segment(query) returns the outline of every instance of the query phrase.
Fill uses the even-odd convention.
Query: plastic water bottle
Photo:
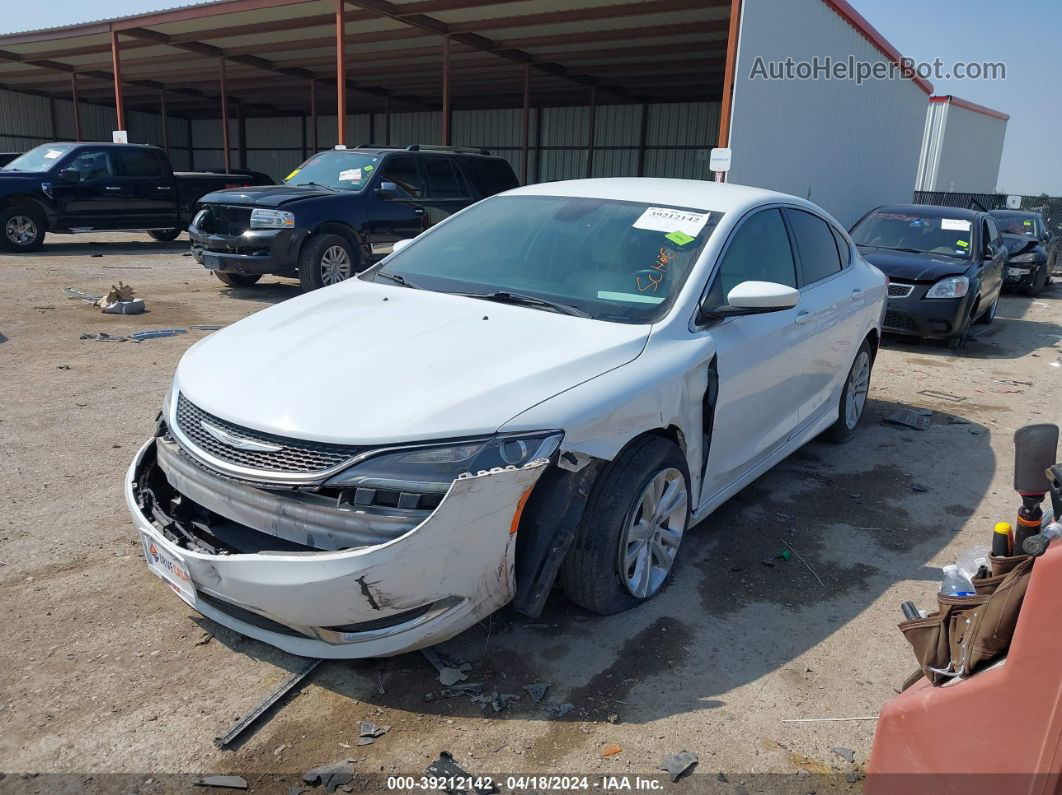
[[[975,589],[969,577],[955,564],[944,566],[942,570],[944,575],[940,591],[941,595],[956,597],[967,597],[975,595]]]

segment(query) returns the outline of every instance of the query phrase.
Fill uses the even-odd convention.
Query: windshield
[[[1038,233],[1035,222],[1034,217],[1024,213],[991,212],[998,225],[1001,233],[1031,237],[1037,237]]]
[[[530,298],[553,303],[600,320],[631,323],[650,323],[662,317],[673,303],[722,214],[701,209],[656,206],[645,203],[601,199],[537,196],[500,196],[477,203],[386,260],[369,278],[392,283],[395,276],[413,285],[433,291],[485,295],[504,293],[503,298]]]
[[[904,210],[900,211],[875,211],[867,215],[850,233],[856,245],[876,248],[943,255],[951,257],[969,258],[972,238],[972,225],[969,219],[943,217]]]
[[[320,185],[340,190],[359,191],[365,187],[379,164],[380,156],[341,150],[330,150],[311,157],[287,176],[284,181],[287,185]]]
[[[75,147],[71,144],[52,144],[39,146],[19,156],[2,168],[7,171],[43,172],[50,170],[55,163]]]

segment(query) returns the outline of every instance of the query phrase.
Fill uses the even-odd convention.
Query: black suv
[[[395,242],[411,238],[438,221],[482,199],[518,186],[518,181],[509,163],[486,150],[412,145],[404,149],[370,146],[319,152],[289,174],[282,185],[224,190],[205,195],[189,229],[194,258],[227,286],[251,286],[264,274],[298,276],[305,291],[345,280],[391,252]]]

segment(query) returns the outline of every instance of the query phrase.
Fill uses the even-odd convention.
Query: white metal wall
[[[909,202],[914,184],[928,96],[913,81],[903,78],[864,82],[860,87],[855,80],[768,80],[750,77],[756,59],[811,61],[814,57],[888,62],[884,55],[821,0],[744,0],[730,131],[733,160],[730,181],[778,190],[810,199],[831,213],[843,224],[849,225],[874,206],[891,202]]]
[[[1007,121],[1000,119],[947,102],[936,102],[928,105],[915,190],[982,193],[995,193],[1005,136]]]

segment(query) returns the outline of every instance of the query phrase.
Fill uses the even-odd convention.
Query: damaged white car
[[[794,450],[823,432],[840,441],[852,435],[863,413],[886,296],[885,276],[862,259],[841,226],[814,204],[790,196],[734,185],[663,179],[598,179],[529,186],[483,201],[443,221],[356,278],[261,311],[198,342],[183,356],[154,434],[138,453],[127,474],[126,496],[150,566],[189,604],[218,623],[296,654],[329,659],[393,655],[446,640],[508,603],[534,616],[555,584],[583,608],[608,615],[635,606],[663,588],[688,527]]]

